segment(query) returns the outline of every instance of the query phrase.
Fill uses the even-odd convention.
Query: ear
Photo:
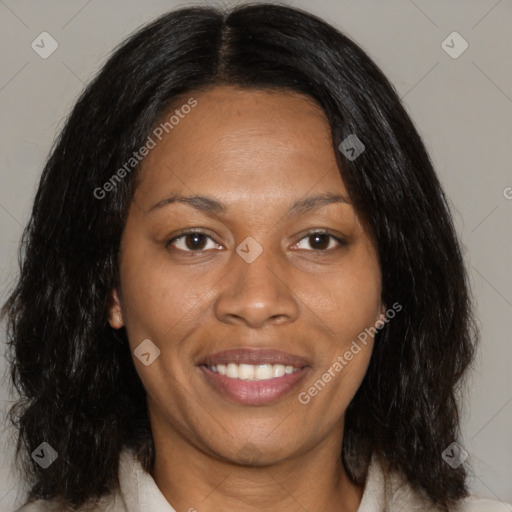
[[[118,292],[115,287],[111,292],[109,299],[109,323],[113,329],[119,329],[124,326],[124,321]]]

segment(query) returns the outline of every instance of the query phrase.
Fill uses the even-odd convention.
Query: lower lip
[[[205,366],[199,366],[208,381],[217,391],[238,403],[250,405],[261,405],[273,402],[288,394],[293,388],[297,387],[299,383],[305,376],[309,368],[305,367],[290,374],[286,374],[283,376],[261,381],[248,381],[230,378],[213,371]]]

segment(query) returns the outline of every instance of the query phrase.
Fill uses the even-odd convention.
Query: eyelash
[[[328,230],[322,229],[306,232],[303,237],[297,243],[314,235],[326,235],[333,239],[338,243],[338,247],[327,249],[314,249],[308,250],[309,252],[322,253],[329,253],[335,250],[340,249],[346,246],[347,242],[343,239],[335,235]],[[166,242],[165,247],[167,248],[174,242],[189,235],[198,234],[204,235],[214,242],[217,243],[209,234],[201,230],[188,230],[179,234]],[[203,249],[192,251],[193,250],[176,249],[179,251],[190,253],[201,253],[205,251],[205,249]]]

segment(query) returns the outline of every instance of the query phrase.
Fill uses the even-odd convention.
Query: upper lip
[[[216,366],[214,365],[231,363],[242,364],[250,364],[254,365],[263,364],[281,364],[285,366],[292,366],[296,368],[302,368],[310,365],[309,360],[304,357],[275,349],[256,349],[240,348],[223,351],[208,355],[200,361],[199,365]]]

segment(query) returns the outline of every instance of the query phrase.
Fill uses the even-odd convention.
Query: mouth
[[[213,372],[227,377],[228,378],[249,381],[263,381],[281,377],[285,375],[294,373],[301,370],[303,368],[298,368],[291,365],[273,364],[260,364],[256,365],[250,364],[244,364],[228,363],[209,366],[203,365]]]
[[[304,357],[273,349],[236,349],[217,353],[206,357],[198,365],[210,386],[224,397],[236,402],[251,405],[260,405],[275,401],[291,392],[307,374],[311,367],[308,360]]]

